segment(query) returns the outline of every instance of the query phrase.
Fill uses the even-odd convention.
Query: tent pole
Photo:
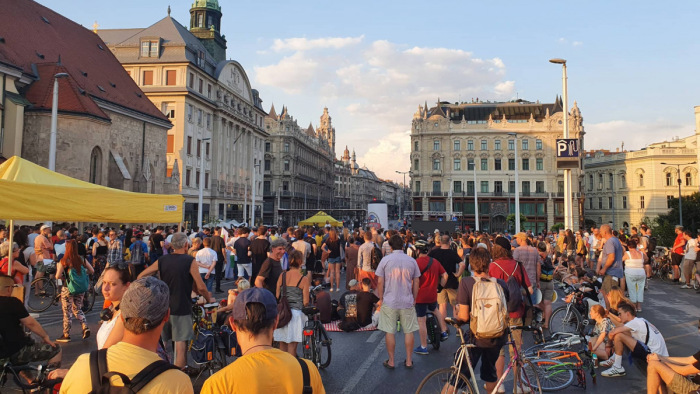
[[[9,220],[9,244],[10,246],[8,256],[8,269],[7,271],[9,276],[13,276],[12,273],[12,267],[14,250],[13,246],[14,230],[14,220],[10,219],[12,220]]]
[[[182,222],[181,220],[178,224],[178,232],[182,232]]]

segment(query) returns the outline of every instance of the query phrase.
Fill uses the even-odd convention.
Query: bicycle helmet
[[[420,251],[423,254],[427,254],[430,248],[428,242],[424,240],[420,239],[416,241],[414,245],[416,249]]]

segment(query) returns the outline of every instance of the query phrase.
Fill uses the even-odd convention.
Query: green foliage
[[[515,215],[516,214],[512,213],[508,215],[506,219],[508,224],[508,228],[514,228],[515,226]],[[527,217],[523,214],[521,212],[520,217],[520,222],[521,226],[520,230],[516,231],[517,232],[521,231],[525,231],[524,225],[523,224],[527,221]]]
[[[559,230],[564,228],[564,224],[562,223],[557,223],[553,225],[550,230],[555,233],[559,231]]]
[[[593,227],[598,227],[598,225],[595,221],[590,219],[586,219],[585,221],[584,230],[588,231]]]
[[[659,246],[672,246],[675,238],[675,226],[679,221],[679,211],[678,198],[673,198],[669,200],[670,211],[666,214],[660,215],[655,219],[644,218],[642,222],[647,224],[652,230],[652,234],[657,237]],[[700,193],[696,192],[688,196],[683,196],[682,204],[683,212],[683,224],[685,229],[688,229],[695,234],[700,226]]]

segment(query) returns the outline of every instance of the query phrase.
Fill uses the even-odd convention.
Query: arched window
[[[644,186],[644,176],[643,174],[639,174],[639,186]]]
[[[685,185],[688,186],[693,186],[693,178],[691,173],[689,172],[688,171],[685,175]]]
[[[671,173],[667,172],[665,177],[666,181],[666,186],[673,186],[672,177],[671,178]]]
[[[102,166],[102,153],[100,148],[96,146],[92,150],[90,159],[89,168],[89,182],[96,184],[101,184]]]

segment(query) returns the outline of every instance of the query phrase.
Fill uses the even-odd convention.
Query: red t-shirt
[[[433,303],[437,301],[437,288],[441,276],[446,272],[438,260],[434,259],[430,268],[421,275],[419,281],[420,286],[416,300],[416,303]],[[421,256],[416,261],[421,272],[425,270],[429,263],[430,257],[426,256]]]
[[[685,243],[684,238],[682,233],[677,235],[676,239],[674,240],[673,253],[684,255],[685,254],[684,247]]]
[[[530,287],[531,283],[527,274],[523,278],[520,267],[516,267],[516,260],[504,258],[492,262],[489,266],[489,276],[499,279],[501,279],[506,283],[511,274],[513,274],[521,285],[524,279],[525,286]],[[523,316],[525,307],[523,303],[518,311],[509,313],[509,318],[519,318]],[[524,266],[522,272],[525,272]]]

